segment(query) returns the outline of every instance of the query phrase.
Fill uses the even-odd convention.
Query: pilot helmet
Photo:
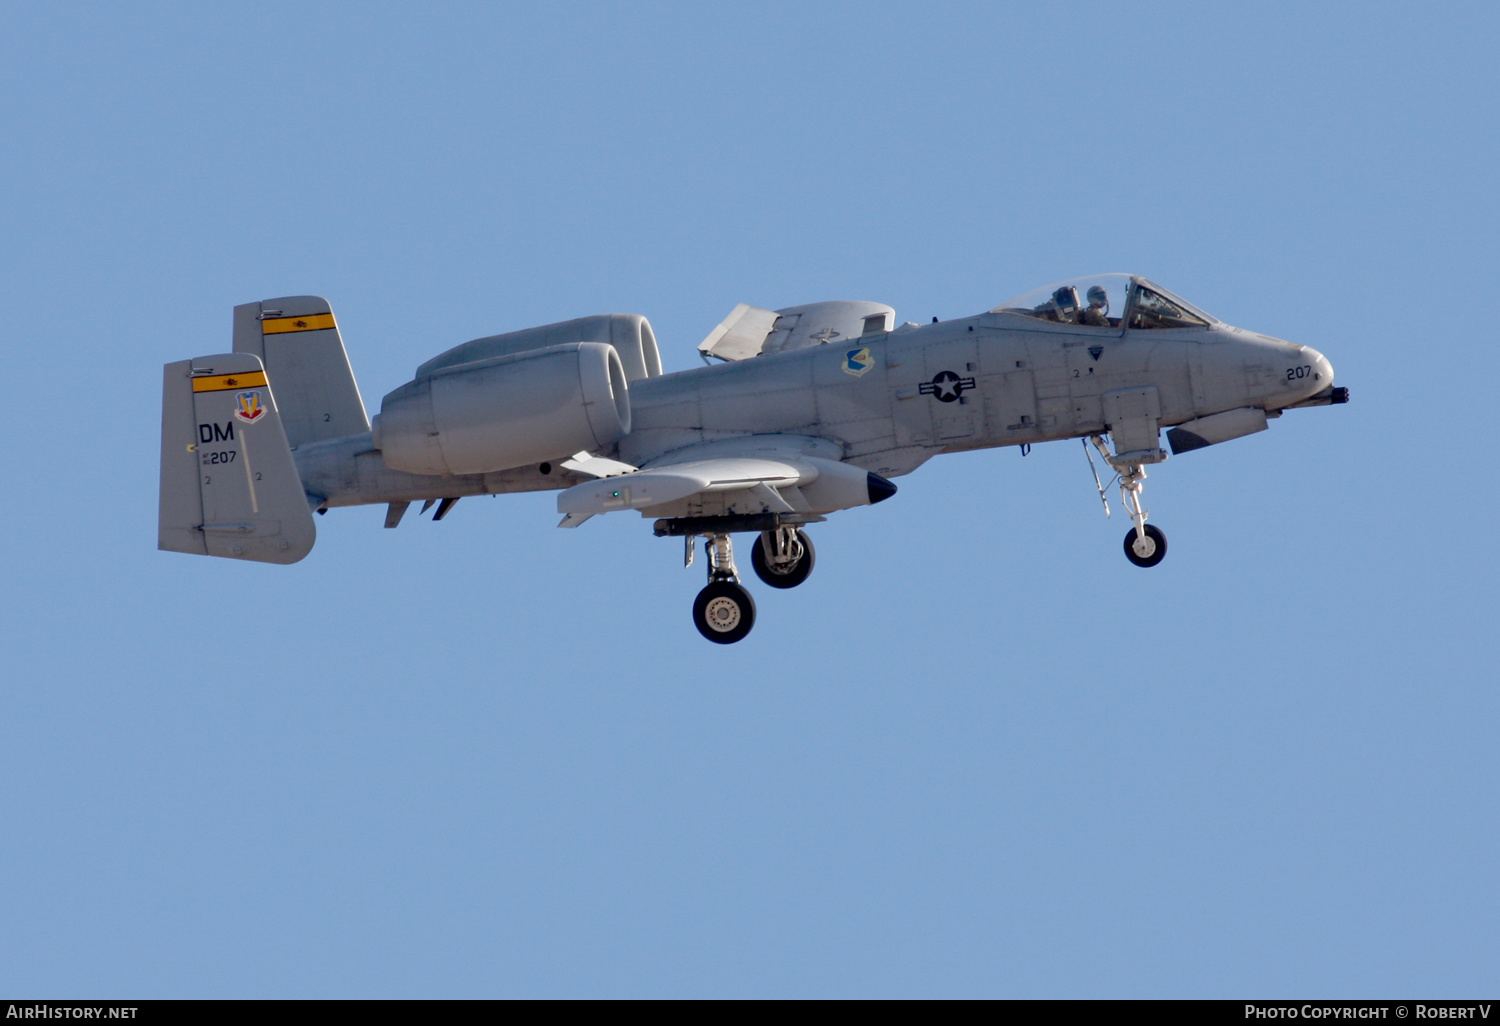
[[[1098,306],[1107,312],[1109,308],[1109,303],[1107,293],[1104,287],[1097,285],[1093,285],[1087,291],[1087,298],[1091,306]]]

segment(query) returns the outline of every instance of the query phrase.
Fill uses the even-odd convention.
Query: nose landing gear
[[[1167,453],[1160,449],[1146,449],[1111,455],[1102,438],[1095,434],[1084,443],[1092,470],[1093,462],[1087,446],[1091,443],[1098,449],[1107,464],[1117,471],[1121,502],[1134,524],[1124,539],[1124,553],[1131,563],[1140,567],[1154,567],[1164,559],[1167,549],[1166,536],[1156,526],[1146,524],[1149,512],[1142,507],[1141,498],[1146,477],[1145,464],[1165,461]],[[1101,483],[1096,470],[1094,476],[1107,517],[1110,511],[1105,492],[1107,486]]]
[[[1156,526],[1145,523],[1149,514],[1141,505],[1141,495],[1146,474],[1141,464],[1126,464],[1122,465],[1112,462],[1120,471],[1120,484],[1121,501],[1135,525],[1127,534],[1124,544],[1125,553],[1130,562],[1139,567],[1151,567],[1160,563],[1165,556],[1167,549],[1166,536]]]

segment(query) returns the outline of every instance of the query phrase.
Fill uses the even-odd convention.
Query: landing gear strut
[[[769,586],[780,589],[787,589],[797,586],[807,579],[814,567],[815,553],[811,541],[803,531],[794,527],[781,526],[771,530],[763,531],[752,549],[752,565],[758,577]]]
[[[705,546],[707,555],[709,583],[698,595],[693,607],[694,624],[705,638],[718,644],[731,644],[746,637],[755,623],[755,606],[751,595],[740,583],[734,563],[731,537],[728,533],[711,534]],[[690,535],[687,542],[690,552],[694,538]]]
[[[1167,550],[1167,540],[1163,532],[1153,525],[1146,524],[1149,513],[1142,505],[1143,483],[1147,477],[1144,465],[1164,461],[1168,455],[1161,449],[1146,449],[1111,455],[1102,438],[1094,434],[1085,444],[1086,454],[1088,443],[1092,443],[1099,451],[1107,464],[1117,472],[1122,504],[1134,523],[1124,540],[1125,555],[1130,562],[1139,567],[1152,567],[1162,562]],[[1100,482],[1096,471],[1095,480],[1108,517],[1110,511],[1105,494],[1105,486]]]
[[[1125,553],[1130,562],[1139,567],[1152,567],[1161,562],[1167,551],[1166,536],[1156,526],[1145,523],[1149,513],[1142,507],[1141,498],[1143,483],[1147,476],[1141,464],[1124,464],[1119,467],[1121,501],[1135,525],[1127,534],[1124,543]]]

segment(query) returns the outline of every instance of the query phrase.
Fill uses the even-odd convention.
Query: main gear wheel
[[[815,552],[811,541],[801,529],[783,527],[763,532],[752,548],[752,566],[758,577],[769,586],[780,589],[791,589],[804,582],[812,571],[815,560]]]
[[[755,607],[753,599],[746,589],[732,580],[718,580],[710,583],[699,593],[693,607],[694,624],[705,638],[719,644],[733,644],[747,636],[755,623]]]

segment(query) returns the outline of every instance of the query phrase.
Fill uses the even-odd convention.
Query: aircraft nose
[[[1287,369],[1282,383],[1293,403],[1308,398],[1332,387],[1334,379],[1334,370],[1330,362],[1322,353],[1308,346],[1296,345],[1292,354],[1292,366]]]
[[[1329,360],[1320,352],[1310,347],[1303,347],[1306,354],[1310,359],[1314,370],[1314,380],[1319,382],[1322,388],[1332,384],[1334,379],[1334,370]]]

